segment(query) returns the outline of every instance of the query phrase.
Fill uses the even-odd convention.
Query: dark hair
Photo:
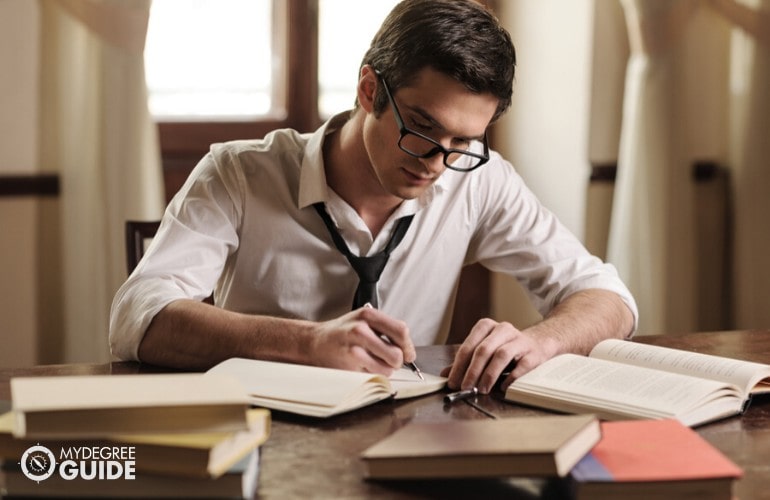
[[[379,71],[393,93],[400,87],[408,86],[421,69],[430,67],[460,82],[469,90],[475,93],[490,93],[500,100],[493,121],[505,112],[510,105],[515,67],[515,50],[509,34],[499,23],[496,17],[483,6],[472,0],[404,0],[391,11],[374,37],[362,61],[361,66],[368,64]],[[374,104],[375,114],[381,113],[387,107],[387,99],[384,92],[378,90]]]

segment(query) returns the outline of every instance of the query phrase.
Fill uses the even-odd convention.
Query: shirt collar
[[[302,209],[318,202],[327,202],[329,198],[328,192],[329,190],[324,169],[323,152],[323,144],[326,137],[341,127],[348,120],[351,110],[333,116],[309,137],[302,162],[300,176],[298,200],[298,207]],[[400,217],[413,214],[430,204],[432,200],[446,189],[445,173],[418,198],[404,201],[393,215]]]
[[[298,207],[302,209],[318,202],[325,202],[327,198],[327,183],[324,169],[323,152],[323,144],[326,136],[340,128],[347,120],[350,112],[345,112],[333,116],[311,135],[307,143],[302,161],[299,184]]]

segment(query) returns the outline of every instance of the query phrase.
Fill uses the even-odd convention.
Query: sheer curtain
[[[696,272],[699,253],[703,250],[696,245],[695,195],[691,169],[697,160],[713,160],[728,166],[734,187],[734,240],[720,243],[734,248],[733,276],[724,292],[725,303],[734,302],[734,327],[767,327],[770,323],[768,262],[763,254],[767,253],[770,190],[768,160],[770,156],[770,101],[768,97],[767,2],[739,2],[732,0],[622,0],[632,52],[627,67],[617,178],[608,245],[608,260],[614,263],[636,296],[640,310],[640,333],[661,333],[697,330],[697,290],[702,281]]]
[[[41,52],[40,159],[45,169],[58,170],[61,180],[60,222],[64,339],[62,349],[64,362],[103,361],[108,359],[107,332],[109,309],[113,294],[126,276],[124,250],[123,223],[128,218],[159,218],[163,205],[162,181],[157,133],[148,110],[144,75],[143,50],[150,5],[150,0],[42,0],[41,4]]]
[[[711,3],[715,10],[736,27],[733,32],[730,90],[730,137],[728,162],[732,167],[732,179],[734,187],[735,240],[734,253],[734,319],[736,328],[770,327],[770,261],[768,257],[770,245],[770,0],[758,0],[743,3],[732,0],[713,0]]]

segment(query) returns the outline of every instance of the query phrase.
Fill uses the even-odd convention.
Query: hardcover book
[[[213,377],[198,373],[179,374],[39,377],[11,378],[12,410],[15,416],[14,436],[38,439],[101,437],[118,434],[143,433],[207,432],[242,430],[247,429],[246,412],[248,402],[244,389],[236,380],[222,376]]]
[[[572,485],[577,499],[595,500],[610,499],[688,498],[710,500],[731,499],[733,482],[742,475],[742,470],[694,431],[673,419],[659,420],[637,420],[602,423],[602,440],[575,467],[571,472]]]
[[[39,482],[30,479],[24,475],[19,465],[14,462],[3,462],[0,468],[0,491],[4,496],[15,497],[76,498],[172,498],[180,499],[205,498],[239,498],[250,499],[254,498],[258,488],[260,457],[260,448],[255,448],[225,473],[216,478],[187,477],[141,472],[137,471],[135,479],[128,480],[120,479],[113,480],[76,478],[66,479],[55,473],[48,478]]]
[[[18,462],[26,450],[38,444],[44,445],[54,453],[58,459],[61,455],[60,450],[70,450],[76,448],[133,447],[135,459],[135,469],[139,472],[146,472],[194,477],[219,477],[265,441],[269,437],[271,420],[269,411],[264,409],[249,409],[247,413],[248,428],[244,430],[195,433],[140,434],[118,435],[98,439],[44,440],[43,441],[13,437],[14,414],[10,412],[0,415],[0,458],[8,462]]]
[[[443,422],[414,422],[406,425],[364,451],[361,457],[364,463],[367,477],[374,479],[465,478],[519,476],[565,476],[570,470],[600,439],[599,421],[592,415],[572,415],[566,416],[522,417],[476,420],[462,420]]]

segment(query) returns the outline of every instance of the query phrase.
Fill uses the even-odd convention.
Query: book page
[[[418,375],[407,368],[401,368],[393,373],[389,378],[392,387],[395,392],[395,399],[402,399],[414,397],[435,392],[442,389],[446,383],[446,378],[423,372],[424,380],[420,379]]]
[[[762,364],[705,354],[614,339],[601,341],[592,351],[589,357],[613,360],[632,365],[648,367],[725,382],[739,386],[746,396],[751,392],[770,392],[770,366]],[[751,389],[760,384],[755,391]]]
[[[380,399],[387,397],[393,392],[384,376],[359,372],[295,364],[274,362],[237,358],[231,358],[210,369],[207,374],[221,373],[233,376],[241,382],[250,396],[255,397],[322,407],[333,407],[350,402],[350,398],[360,398],[370,399],[366,392],[369,387],[377,394],[381,394]]]
[[[521,401],[514,393],[538,394],[555,401],[568,401],[604,409],[616,415],[622,414],[648,418],[677,417],[703,405],[721,398],[730,399],[737,412],[741,406],[738,388],[730,385],[684,375],[571,354],[564,354],[551,359],[513,382],[506,392],[506,399]]]
[[[238,358],[230,358],[211,368],[206,374],[226,374],[239,380],[246,389],[251,403],[273,409],[307,415],[324,417],[358,408],[391,397],[398,399],[413,397],[437,391],[444,387],[446,378],[425,374],[425,381],[406,368],[399,369],[388,379],[382,375],[312,366]]]

